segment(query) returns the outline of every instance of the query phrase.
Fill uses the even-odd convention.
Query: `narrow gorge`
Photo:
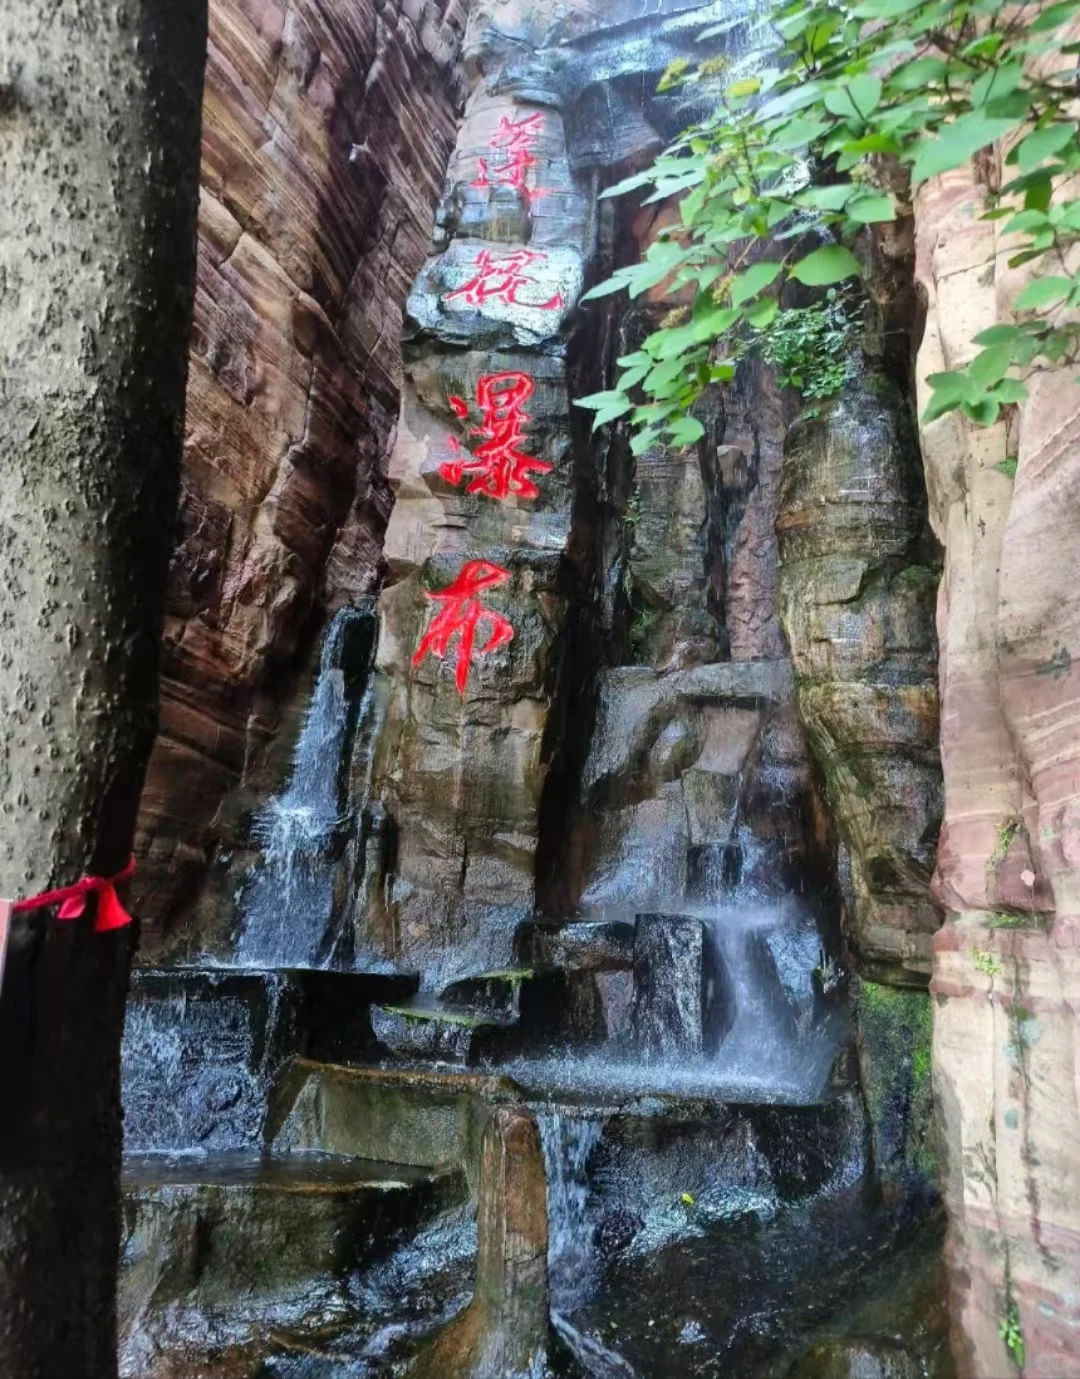
[[[920,424],[931,375],[970,355],[975,333],[1006,319],[1027,269],[1003,267],[1000,223],[979,218],[1004,159],[928,180],[896,223],[870,227],[859,246],[867,282],[838,395],[809,405],[752,352],[699,405],[701,440],[634,451],[625,423],[598,427],[581,406],[685,299],[667,275],[646,292],[581,299],[679,220],[676,201],[605,195],[701,115],[693,87],[663,89],[672,64],[710,59],[735,78],[761,64],[760,10],[736,0],[211,0],[195,305],[180,515],[165,627],[161,721],[141,802],[132,908],[143,924],[123,1040],[124,1226],[119,1318],[123,1379],[935,1379],[1080,1378],[1080,661],[1080,590],[1069,558],[1080,536],[1080,397],[1068,367],[1038,373],[1029,400],[982,429],[954,413]]]

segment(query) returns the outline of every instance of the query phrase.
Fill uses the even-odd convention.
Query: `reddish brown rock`
[[[1080,893],[1080,742],[1076,710],[1080,673],[1072,658],[1080,643],[1080,598],[1073,572],[1080,538],[1080,400],[1070,369],[1037,375],[1018,414],[980,431],[953,414],[923,428],[932,521],[947,550],[938,610],[946,809],[934,887],[948,914],[934,951],[934,1072],[944,1155],[954,1347],[961,1379],[1005,1375],[1016,1370],[1001,1337],[1002,1322],[1013,1315],[1024,1337],[1024,1374],[1080,1377],[1080,1037],[1080,954],[1076,943]],[[917,201],[918,275],[930,307],[918,375],[955,367],[973,355],[972,335],[1011,316],[1009,307],[1030,269],[1007,270],[998,223],[979,220],[985,191],[968,172],[956,172],[927,185]]]
[[[398,410],[401,308],[425,251],[462,94],[456,62],[467,7],[463,0],[384,7],[371,0],[304,0],[288,6],[265,0],[217,0],[211,5],[204,129],[198,289],[188,399],[184,492],[165,638],[161,725],[143,800],[137,904],[155,944],[228,834],[226,797],[259,767],[329,610],[375,588],[391,497],[384,470]]]

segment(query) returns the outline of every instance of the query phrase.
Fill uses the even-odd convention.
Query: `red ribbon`
[[[134,873],[136,863],[133,855],[124,869],[110,878],[85,876],[73,885],[42,893],[28,899],[16,901],[12,904],[13,912],[27,911],[59,904],[57,919],[62,920],[75,920],[85,913],[87,895],[94,894],[98,896],[97,915],[95,925],[95,932],[105,932],[123,927],[133,922],[133,918],[120,902],[115,889],[116,885],[129,879]]]

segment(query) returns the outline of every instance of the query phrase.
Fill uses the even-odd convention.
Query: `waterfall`
[[[254,821],[252,832],[261,849],[261,861],[242,897],[244,919],[237,946],[237,962],[250,967],[324,966],[329,956],[333,900],[333,860],[343,844],[348,817],[344,778],[359,705],[358,683],[365,681],[374,641],[373,617],[366,609],[344,608],[331,620],[323,646],[316,684],[295,749],[289,782],[284,793],[270,800]]]
[[[569,1314],[589,1295],[596,1283],[596,1266],[588,1208],[589,1190],[587,1163],[603,1132],[602,1120],[571,1117],[562,1111],[552,1110],[536,1114],[544,1153],[547,1188],[549,1290],[552,1322],[558,1334],[591,1379],[635,1379],[635,1371],[623,1358],[608,1349],[597,1338],[580,1332],[569,1320]]]
[[[720,1030],[715,1033],[715,1050],[710,1056],[712,1076],[728,1085],[745,1088],[754,1101],[815,1101],[824,1095],[832,1064],[847,1029],[842,1010],[826,1002],[813,974],[823,962],[817,930],[790,902],[752,904],[718,910],[704,917],[714,972],[722,989]]]

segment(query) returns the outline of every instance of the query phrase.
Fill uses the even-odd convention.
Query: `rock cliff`
[[[1028,401],[989,428],[977,430],[953,413],[924,428],[922,438],[933,525],[947,552],[938,605],[945,816],[933,887],[948,916],[934,951],[934,1080],[943,1135],[953,1321],[962,1377],[1007,1374],[1012,1362],[1001,1337],[1002,1322],[1018,1323],[1026,1346],[1025,1374],[1080,1375],[1076,1281],[1080,1275],[1080,1050],[1076,1035],[1080,992],[1080,737],[1076,728],[1080,595],[1071,561],[1080,533],[1080,396],[1069,369],[1035,375]],[[980,220],[988,183],[1001,171],[988,166],[927,183],[917,202],[917,278],[927,298],[927,326],[917,365],[920,378],[970,359],[974,334],[1010,317],[1010,305],[1029,270],[1008,268],[999,223]]]
[[[298,0],[213,0],[204,115],[198,282],[188,395],[183,492],[166,622],[160,730],[146,782],[138,843],[141,860],[136,900],[145,925],[144,952],[156,946],[257,794],[275,782],[259,778],[273,743],[279,758],[296,732],[293,699],[329,611],[375,589],[383,535],[392,502],[385,469],[399,410],[401,306],[424,255],[463,96],[458,60],[467,7],[463,0]]]

